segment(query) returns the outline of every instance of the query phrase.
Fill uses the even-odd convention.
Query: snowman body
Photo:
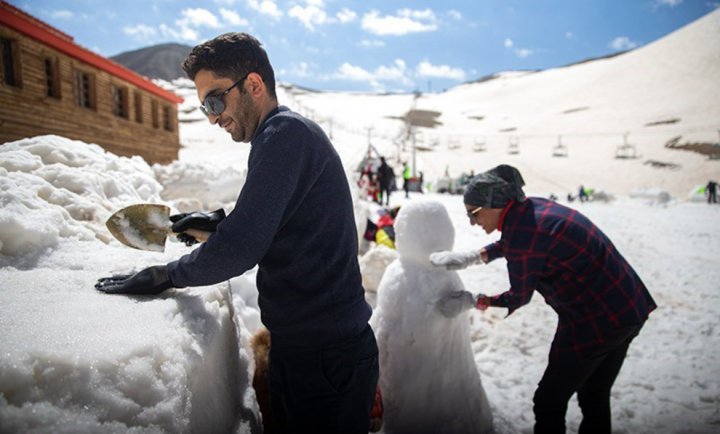
[[[396,221],[396,243],[399,256],[385,271],[378,289],[377,306],[371,321],[376,334],[380,351],[380,383],[384,404],[384,430],[385,434],[422,433],[493,433],[491,410],[476,365],[471,346],[468,311],[453,318],[444,317],[437,307],[438,299],[450,292],[465,290],[457,272],[433,267],[427,259],[432,252],[453,249],[454,229],[444,206],[436,202],[414,202],[403,206]]]

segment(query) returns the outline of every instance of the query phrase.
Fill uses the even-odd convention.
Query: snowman
[[[428,260],[432,252],[452,250],[454,239],[454,229],[445,207],[438,202],[422,201],[403,205],[395,223],[398,258],[388,266],[379,284],[377,304],[371,322],[377,338],[380,352],[380,388],[384,398],[384,433],[431,433],[484,434],[493,432],[492,413],[474,359],[471,344],[468,311],[462,310],[449,313],[440,301],[465,290],[457,272],[435,267]]]

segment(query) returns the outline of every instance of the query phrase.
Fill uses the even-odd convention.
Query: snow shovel
[[[116,212],[107,220],[106,225],[113,236],[122,243],[133,248],[150,251],[163,252],[168,234],[173,234],[169,217],[171,209],[167,206],[156,204],[136,204],[124,208]]]

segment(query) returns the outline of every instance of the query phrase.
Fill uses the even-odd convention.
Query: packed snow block
[[[52,269],[39,267],[31,270],[5,270],[0,296],[3,313],[0,320],[0,432],[40,432],[105,433],[128,432],[233,432],[252,433],[261,431],[258,412],[248,373],[251,362],[245,348],[240,348],[226,287],[208,287],[189,290],[171,290],[156,299],[106,295],[95,291],[93,285],[97,276],[93,270]]]
[[[385,270],[389,264],[397,258],[397,252],[394,250],[384,245],[375,245],[361,257],[359,261],[362,277],[362,284],[366,291],[377,292],[378,287]]]
[[[437,307],[438,300],[446,293],[465,290],[457,272],[434,267],[429,263],[429,256],[432,252],[452,249],[455,235],[453,226],[445,207],[437,202],[418,202],[414,201],[402,206],[395,223],[396,243],[399,257],[387,267],[379,285],[377,304],[371,322],[377,338],[380,352],[380,383],[385,411],[383,429],[386,434],[401,433],[450,433],[465,434],[493,432],[493,420],[490,407],[476,365],[471,345],[470,324],[467,311],[453,318],[444,317]]]

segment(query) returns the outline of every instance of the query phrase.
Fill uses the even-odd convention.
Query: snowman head
[[[441,203],[433,201],[413,201],[401,207],[394,225],[396,237],[396,247],[399,254],[402,259],[429,265],[429,254],[439,251],[452,250],[454,242],[454,229],[446,208]]]

